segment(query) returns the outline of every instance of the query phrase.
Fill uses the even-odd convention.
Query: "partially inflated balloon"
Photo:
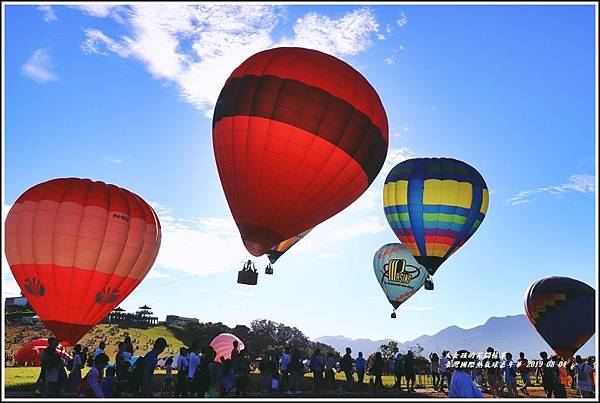
[[[304,238],[307,234],[311,232],[313,228],[310,228],[302,233],[285,240],[275,245],[267,252],[267,256],[271,264],[273,264],[286,252],[294,245],[299,241]]]
[[[48,338],[41,338],[43,339],[38,339],[23,346],[16,352],[14,359],[15,362],[21,365],[27,364],[35,366],[41,366],[41,361],[40,356],[48,347]],[[72,358],[65,350],[63,346],[59,343],[56,349],[58,356],[66,358]]]
[[[214,350],[216,354],[214,360],[216,362],[220,362],[222,356],[225,359],[231,359],[231,353],[234,347],[232,342],[237,341],[238,343],[237,349],[240,351],[245,348],[244,343],[236,336],[232,334],[226,333],[222,333],[217,336],[211,341],[210,345]]]
[[[396,309],[405,301],[418,291],[425,281],[427,277],[427,270],[417,262],[405,246],[399,243],[391,243],[383,246],[375,253],[373,261],[374,272],[378,282],[392,306]]]
[[[343,210],[364,193],[380,171],[387,153],[388,143],[388,125],[385,111],[377,93],[364,77],[348,64],[330,55],[314,50],[290,47],[270,49],[253,55],[236,68],[226,82],[217,101],[213,118],[213,144],[217,167],[226,198],[247,250],[255,256],[264,255],[275,245],[313,227]]]
[[[24,295],[47,328],[53,331],[59,341],[73,345],[91,328],[98,323],[129,294],[141,282],[152,266],[159,250],[161,235],[159,220],[153,209],[136,194],[114,185],[77,178],[62,178],[48,181],[32,187],[19,197],[9,211],[5,227],[6,236],[5,253],[12,272]]]
[[[419,263],[426,267],[429,274],[433,275],[439,266],[471,237],[480,225],[486,214],[488,206],[488,191],[485,181],[478,171],[464,162],[449,158],[416,158],[401,162],[390,171],[385,182],[383,196],[384,209],[388,222],[400,241],[407,247]]]
[[[565,359],[572,357],[577,351],[582,346],[588,341],[595,332],[595,289],[580,281],[566,277],[555,276],[538,280],[529,287],[525,297],[525,308],[526,314],[532,324],[541,336],[556,353]]]

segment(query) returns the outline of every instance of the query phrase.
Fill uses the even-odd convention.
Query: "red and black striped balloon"
[[[227,200],[246,247],[255,257],[266,253],[273,245],[311,228],[341,211],[357,199],[377,176],[386,157],[388,145],[388,126],[386,114],[378,94],[363,76],[348,64],[328,54],[304,48],[274,48],[253,55],[236,68],[226,82],[218,98],[213,118],[213,143],[218,171]]]

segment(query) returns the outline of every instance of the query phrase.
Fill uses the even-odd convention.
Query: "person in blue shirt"
[[[116,383],[115,375],[116,373],[116,366],[110,366],[106,368],[105,377],[102,381],[102,389],[104,397],[107,398],[113,397],[115,389]]]
[[[465,350],[461,350],[457,352],[457,357],[454,361],[454,373],[451,379],[448,395],[449,398],[483,398],[483,394],[476,384],[473,381],[470,372],[469,363],[475,363],[473,359],[465,358],[461,358],[465,356],[468,357],[469,352]],[[464,362],[466,362],[466,367],[461,365]]]
[[[366,364],[366,360],[363,356],[363,352],[359,352],[357,357],[355,361],[357,376],[358,374],[358,383],[357,388],[362,389],[364,385],[363,381],[364,379]]]
[[[165,339],[160,337],[155,340],[153,349],[144,356],[144,372],[142,378],[142,392],[144,397],[153,397],[152,383],[154,371],[158,361],[158,357],[165,349],[168,345]]]

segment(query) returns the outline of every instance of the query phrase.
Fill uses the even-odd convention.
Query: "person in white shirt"
[[[99,346],[94,352],[92,357],[93,357],[94,360],[99,354],[103,354],[105,353],[104,349],[105,350],[106,345],[104,341],[103,341],[101,342],[100,342]]]
[[[108,363],[109,359],[107,355],[103,353],[97,355],[94,361],[94,366],[90,370],[86,376],[86,381],[83,390],[78,392],[79,397],[104,398],[104,396],[101,385],[104,369]]]
[[[177,382],[175,390],[175,397],[187,397],[187,377],[189,364],[188,357],[188,350],[184,347],[180,347],[180,353],[176,361],[176,367],[178,372],[177,377]]]
[[[442,356],[439,360],[439,365],[441,374],[439,384],[439,390],[444,393],[444,379],[448,380],[448,369],[447,367],[449,360],[447,357],[448,353],[447,351],[443,351]]]
[[[193,341],[188,358],[188,380],[187,384],[188,386],[188,390],[193,397],[194,391],[194,385],[193,381],[195,373],[197,369],[201,362],[201,358],[198,354],[198,350],[199,346],[197,341]]]

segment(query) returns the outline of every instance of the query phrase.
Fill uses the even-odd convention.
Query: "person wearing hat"
[[[163,337],[160,337],[155,340],[154,344],[153,349],[144,356],[144,373],[142,379],[142,392],[144,397],[153,397],[152,383],[154,371],[158,361],[158,357],[165,349],[168,345],[166,341]]]
[[[457,352],[454,362],[454,367],[455,371],[451,379],[448,395],[449,398],[482,398],[483,394],[476,384],[474,383],[470,374],[470,368],[476,364],[475,359],[469,358],[469,352],[466,350],[461,350]]]

